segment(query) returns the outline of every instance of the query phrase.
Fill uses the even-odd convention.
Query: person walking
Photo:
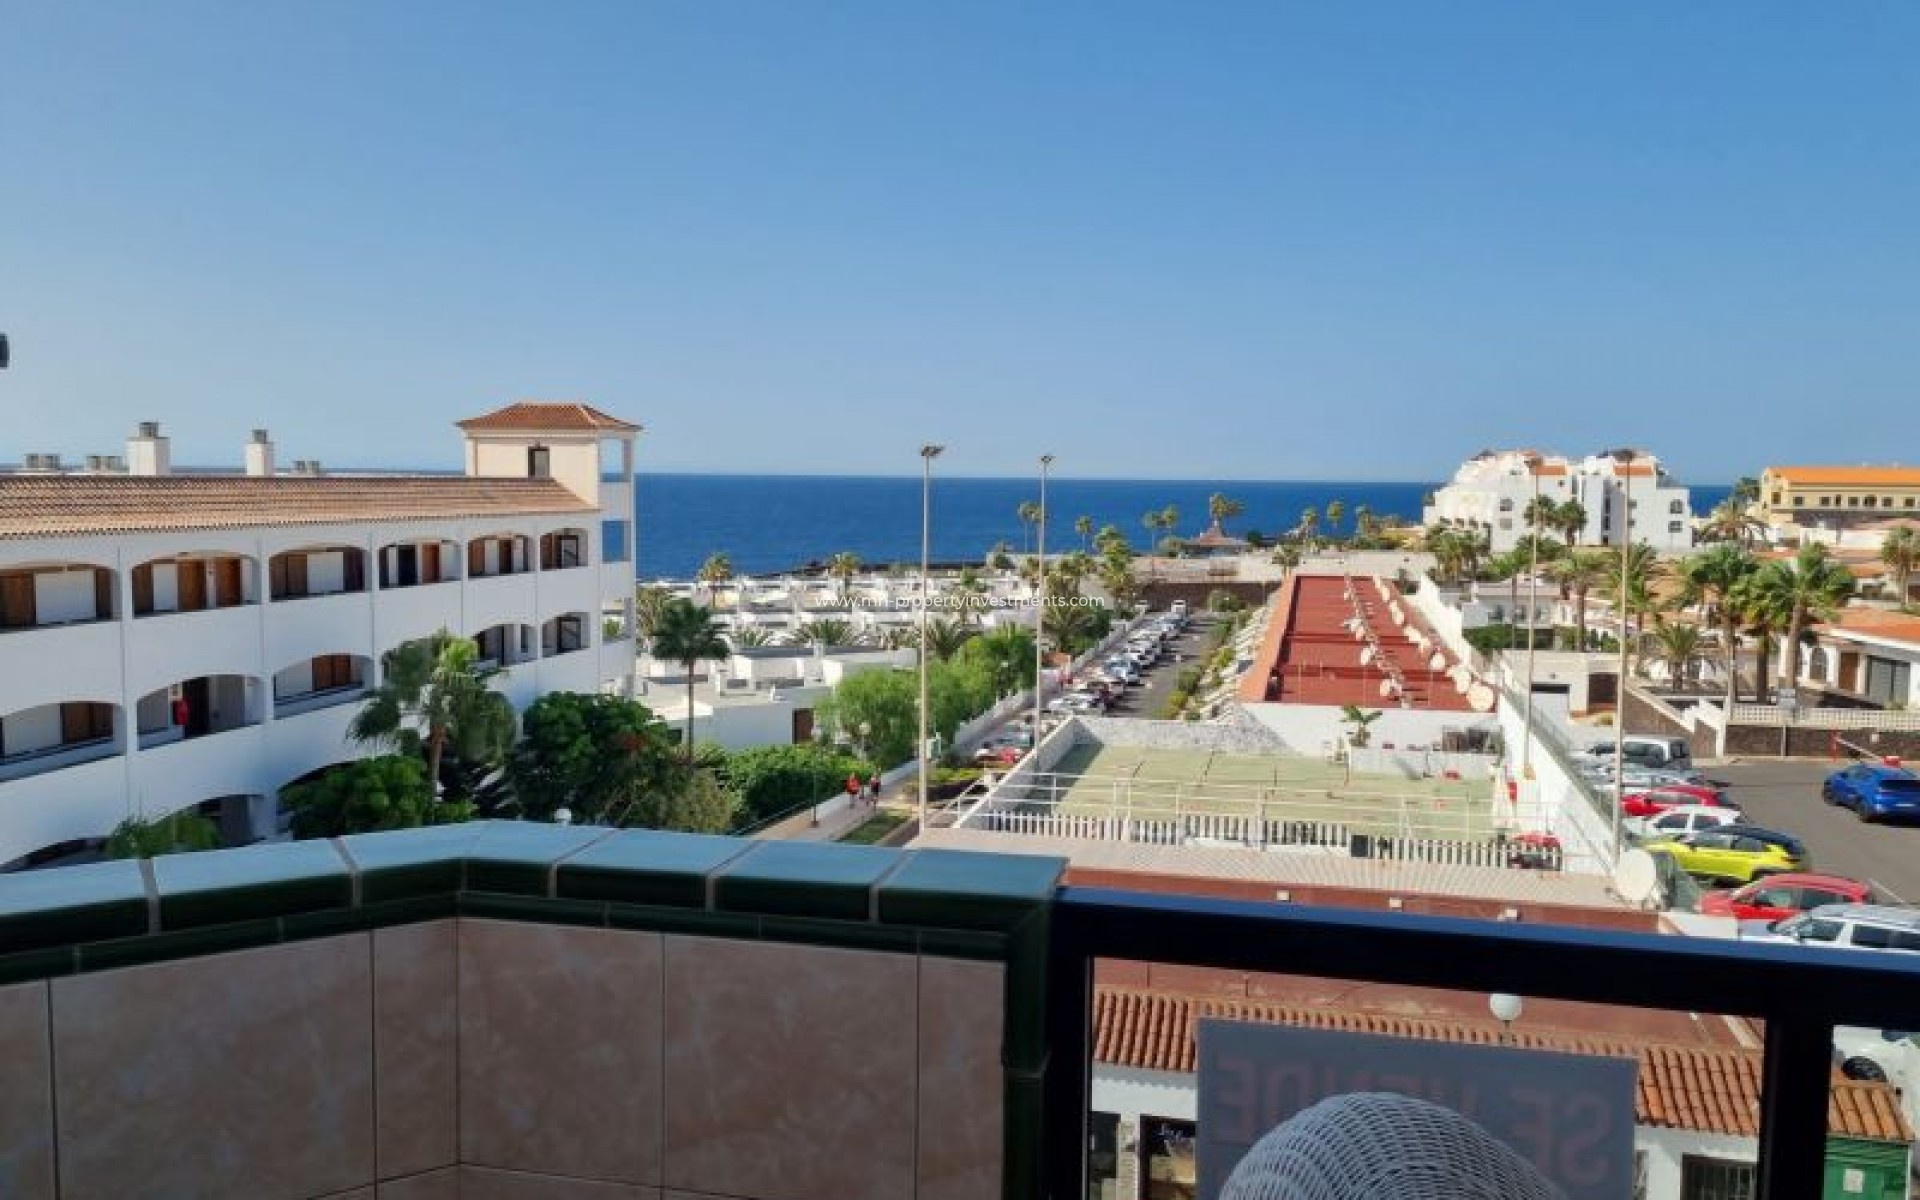
[[[845,784],[845,790],[849,799],[849,808],[855,807],[859,800],[864,787],[857,773],[850,773]]]
[[[877,803],[881,793],[882,783],[880,774],[876,770],[871,775],[869,782],[869,802],[871,807],[877,807]]]

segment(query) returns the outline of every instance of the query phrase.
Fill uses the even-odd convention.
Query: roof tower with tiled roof
[[[456,422],[458,427],[470,433],[507,432],[616,434],[641,432],[641,427],[611,416],[586,403],[520,401],[483,415]]]

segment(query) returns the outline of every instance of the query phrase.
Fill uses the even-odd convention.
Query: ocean
[[[920,552],[921,478],[670,474],[641,474],[636,493],[639,550],[635,573],[642,579],[688,579],[711,552],[724,552],[738,574],[773,574],[850,550],[867,563],[918,561]],[[1227,522],[1228,532],[1243,536],[1250,530],[1271,534],[1292,529],[1308,507],[1320,510],[1324,533],[1326,505],[1338,499],[1348,509],[1341,531],[1352,533],[1357,506],[1417,523],[1425,497],[1437,482],[1184,481],[1050,478],[1048,551],[1072,550],[1082,544],[1073,524],[1083,514],[1098,528],[1113,523],[1140,549],[1157,537],[1142,524],[1143,515],[1173,505],[1178,511],[1177,534],[1193,537],[1208,525],[1207,499],[1217,491],[1245,504],[1244,514]],[[940,477],[936,472],[932,482],[931,553],[934,561],[979,561],[1001,540],[1017,552],[1031,548],[1032,529],[1017,518],[1021,502],[1038,500],[1038,479]],[[1695,487],[1692,494],[1696,512],[1704,512],[1726,495],[1727,487]]]

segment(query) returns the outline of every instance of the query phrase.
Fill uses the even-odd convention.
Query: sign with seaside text
[[[1636,1060],[1206,1019],[1198,1022],[1197,1200],[1218,1200],[1235,1169],[1265,1135],[1325,1099],[1357,1093],[1389,1093],[1439,1106],[1456,1128],[1441,1145],[1421,1146],[1420,1137],[1433,1135],[1412,1121],[1367,1128],[1365,1138],[1370,1149],[1401,1139],[1394,1153],[1460,1159],[1465,1144],[1486,1139],[1503,1144],[1568,1200],[1631,1200]],[[1338,1120],[1337,1105],[1315,1111]]]

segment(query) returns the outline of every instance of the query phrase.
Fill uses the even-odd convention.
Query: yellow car
[[[1700,878],[1746,882],[1772,874],[1805,870],[1812,864],[1803,843],[1789,835],[1751,825],[1729,824],[1645,843],[1647,851],[1669,855],[1687,873]]]

